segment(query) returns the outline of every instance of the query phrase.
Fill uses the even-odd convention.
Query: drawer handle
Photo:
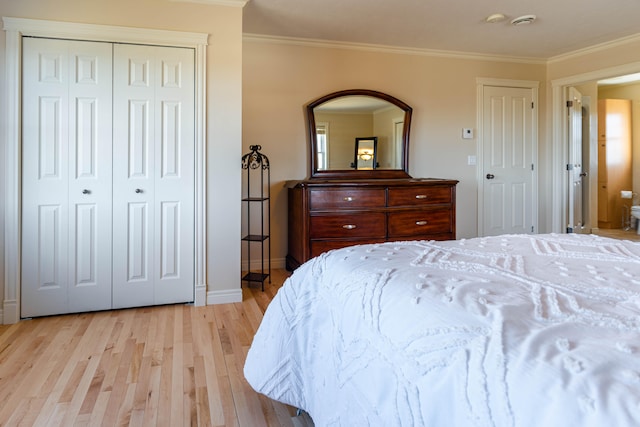
[[[343,225],[342,228],[349,230],[355,229],[357,226],[353,224],[345,224],[347,225]]]
[[[422,221],[416,221],[416,225],[420,226],[427,225],[428,223],[428,221],[424,220],[420,220]]]
[[[346,202],[350,202],[354,200],[354,198],[350,196],[347,196],[342,199]]]
[[[428,196],[424,194],[420,194],[415,196],[416,199],[427,199],[428,197]]]

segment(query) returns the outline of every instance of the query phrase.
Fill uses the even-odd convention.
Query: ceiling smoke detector
[[[532,23],[536,20],[536,16],[534,15],[525,15],[512,19],[511,24],[515,26],[531,24]]]
[[[486,20],[487,23],[497,23],[502,21],[507,18],[506,17],[504,14],[500,13],[496,13],[487,17]]]

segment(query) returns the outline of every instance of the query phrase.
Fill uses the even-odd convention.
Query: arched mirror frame
[[[392,96],[382,92],[364,89],[352,89],[334,92],[324,96],[308,104],[306,108],[310,146],[310,168],[311,172],[310,177],[314,179],[382,179],[411,178],[408,173],[409,153],[409,135],[412,112],[412,108],[402,101]],[[348,170],[318,170],[316,124],[313,109],[326,102],[345,96],[368,96],[384,100],[396,106],[404,111],[404,123],[402,135],[402,153],[401,160],[402,164],[400,169],[384,169],[362,170],[346,169]]]

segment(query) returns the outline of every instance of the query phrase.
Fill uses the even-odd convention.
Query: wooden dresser
[[[406,178],[402,179],[341,180],[323,180],[315,179],[287,182],[288,192],[288,252],[286,260],[286,267],[290,272],[309,259],[329,250],[357,244],[376,243],[388,241],[415,240],[447,240],[456,238],[456,180]]]

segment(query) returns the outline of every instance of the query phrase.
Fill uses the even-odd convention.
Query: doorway
[[[567,165],[571,163],[570,122],[567,118],[567,102],[571,101],[570,88],[576,87],[583,95],[583,131],[586,135],[583,150],[583,163],[587,176],[582,194],[584,199],[584,232],[601,234],[598,225],[598,145],[598,88],[605,84],[615,82],[607,80],[620,76],[626,76],[638,73],[640,67],[637,63],[623,66],[610,68],[558,80],[552,81],[553,93],[553,159],[552,182],[556,183],[553,187],[551,232],[566,232],[571,218],[569,189],[571,177],[567,170]],[[634,101],[634,123],[640,123],[640,101]],[[635,171],[639,168],[634,166],[633,189],[640,189],[640,173]],[[640,149],[634,149],[633,154],[633,161],[636,166],[640,165]],[[640,124],[634,127],[634,140],[640,141]],[[634,195],[629,204],[638,204],[638,196]],[[612,98],[623,98],[618,94],[606,95]],[[621,199],[620,191],[616,191],[616,198]],[[637,82],[638,91],[640,95],[640,82]],[[624,87],[630,88],[628,80]]]

